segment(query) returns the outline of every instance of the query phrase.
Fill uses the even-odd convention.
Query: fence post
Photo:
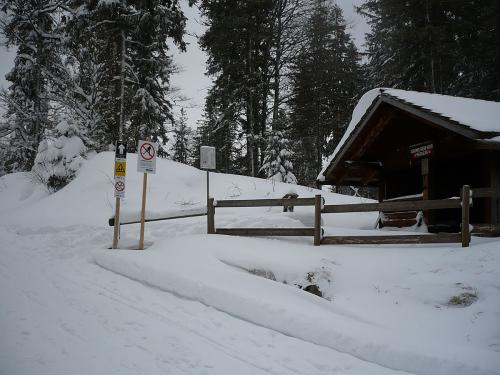
[[[314,246],[320,246],[321,240],[321,213],[322,199],[321,195],[315,195],[315,206],[314,227]]]
[[[214,198],[210,198],[208,199],[207,210],[207,234],[215,234],[215,213]]]
[[[462,189],[462,195],[461,193],[462,203],[462,214],[461,233],[462,247],[469,247],[470,238],[469,221],[470,197],[470,188],[468,185],[464,185]]]

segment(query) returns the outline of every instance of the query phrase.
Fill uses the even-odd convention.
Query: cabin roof
[[[376,88],[365,93],[359,101],[353,112],[351,121],[333,153],[318,176],[318,181],[324,181],[326,172],[339,160],[363,127],[367,124],[370,117],[382,103],[387,103],[402,110],[431,121],[437,125],[471,139],[495,143],[500,143],[500,102],[496,102],[437,94],[386,88]]]

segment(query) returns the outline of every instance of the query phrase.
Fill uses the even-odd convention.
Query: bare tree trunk
[[[125,65],[125,54],[126,56],[125,33],[123,29],[121,31],[121,64],[120,68],[121,72],[120,73],[120,109],[119,120],[118,139],[123,142],[123,138],[124,132],[123,134],[124,124],[124,87]]]
[[[247,148],[249,168],[250,175],[253,177],[255,176],[255,166],[254,143],[254,130],[255,126],[254,109],[254,100],[253,89],[250,84],[248,91],[247,106]],[[249,79],[253,81],[254,70],[253,61],[253,42],[249,34],[247,41],[248,54],[247,59],[248,59],[247,64],[248,64],[247,71]]]

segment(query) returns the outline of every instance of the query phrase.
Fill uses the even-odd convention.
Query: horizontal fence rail
[[[442,233],[440,234],[412,235],[392,235],[370,236],[324,236],[320,244],[414,244],[437,243],[457,243],[461,242],[461,234],[457,233]]]
[[[145,219],[145,222],[151,222],[178,219],[196,217],[203,216],[207,216],[207,212],[203,213],[190,214],[167,217],[156,218],[150,219]],[[120,225],[125,225],[142,223],[141,222],[140,220],[133,220],[135,221],[130,221],[120,222]],[[111,217],[108,221],[109,226],[114,226],[115,217]]]
[[[214,204],[216,208],[231,207],[258,207],[281,206],[315,206],[315,198],[283,198],[281,199],[266,199],[244,200],[217,200]]]
[[[214,232],[217,234],[229,235],[248,236],[313,236],[315,228],[219,228]]]
[[[500,188],[473,188],[475,189],[471,189],[472,194],[472,198],[489,198],[500,197]]]
[[[433,210],[431,209],[457,209],[461,208],[461,200],[458,198],[450,198],[452,199],[438,200],[406,201],[394,201],[375,203],[348,204],[336,205],[325,205],[321,213],[337,213],[360,212],[383,211],[389,212],[406,211]]]

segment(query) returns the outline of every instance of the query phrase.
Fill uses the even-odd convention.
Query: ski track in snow
[[[184,299],[106,271],[92,263],[88,245],[101,250],[109,241],[109,231],[101,228],[69,226],[65,228],[41,229],[37,230],[0,227],[2,242],[2,256],[0,260],[0,288],[3,299],[10,302],[0,307],[2,338],[0,345],[0,374],[7,374],[114,374],[164,373],[175,374],[216,374],[227,373],[250,374],[363,374],[390,374],[396,372],[357,359],[330,349],[312,344],[245,322],[197,302]],[[15,273],[20,270],[26,273],[23,277]]]

